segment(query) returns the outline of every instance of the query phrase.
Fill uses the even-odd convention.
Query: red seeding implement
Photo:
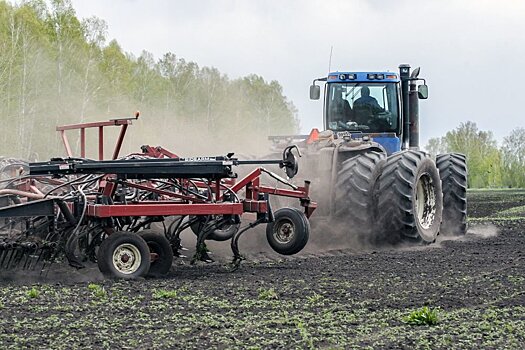
[[[266,233],[269,244],[278,253],[288,255],[298,253],[308,242],[310,227],[308,218],[316,208],[316,203],[309,199],[309,182],[305,181],[303,186],[296,186],[280,176],[265,169],[263,165],[277,165],[285,171],[288,178],[292,178],[298,171],[294,150],[295,146],[287,147],[282,154],[282,159],[268,160],[239,160],[231,153],[225,156],[183,158],[160,147],[142,146],[142,152],[118,158],[127,128],[134,118],[123,118],[108,121],[57,127],[65,146],[67,158],[55,158],[45,162],[22,163],[10,162],[7,170],[12,177],[1,179],[0,200],[0,268],[48,269],[50,264],[65,257],[71,266],[82,268],[87,261],[97,262],[100,271],[106,275],[124,278],[164,275],[170,270],[174,255],[179,253],[181,232],[189,228],[197,237],[196,252],[193,260],[208,260],[205,240],[231,241],[234,267],[238,267],[242,259],[238,246],[239,237],[246,231],[262,223],[267,223]],[[120,126],[121,130],[116,143],[111,160],[104,160],[104,127]],[[86,131],[89,127],[98,129],[98,160],[86,159]],[[273,212],[268,196],[282,196],[296,198],[303,208],[281,208]],[[80,157],[74,157],[66,134],[67,130],[80,130]],[[242,179],[237,179],[234,166],[258,166]],[[265,186],[260,179],[263,173],[282,184],[284,188]],[[251,222],[241,228],[241,216],[245,213],[255,213]]]

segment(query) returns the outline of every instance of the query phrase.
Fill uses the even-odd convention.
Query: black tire
[[[441,233],[453,236],[460,236],[465,234],[467,230],[467,179],[468,173],[465,154],[451,153],[449,154],[441,154],[436,157],[436,163],[442,183],[443,199],[443,220],[441,226]]]
[[[207,240],[224,241],[228,240],[239,230],[240,224],[225,224],[221,227],[216,229],[212,232],[206,237]],[[193,232],[197,236],[202,229],[206,220],[206,216],[201,216],[191,224],[190,227]],[[240,222],[240,216],[235,220]],[[193,217],[189,218],[192,219]]]
[[[387,158],[382,173],[379,178],[378,195],[378,216],[382,231],[381,240],[386,243],[413,242],[430,243],[434,242],[439,231],[442,219],[443,201],[441,182],[436,165],[424,152],[408,150],[394,154]]]
[[[375,152],[369,152],[357,155],[344,161],[338,173],[335,190],[335,216],[346,224],[351,228],[352,233],[356,234],[361,240],[370,240],[373,232],[375,232],[375,223],[377,216],[377,199],[374,195],[375,191],[386,157],[385,153]]]
[[[150,252],[147,244],[144,239],[137,234],[126,232],[117,232],[110,235],[102,241],[97,254],[97,261],[99,269],[104,275],[126,279],[132,279],[144,276],[147,274],[150,268]],[[117,261],[120,253],[120,262],[125,266],[116,266],[115,262]],[[129,260],[124,261],[124,256],[132,260],[131,266],[127,266]]]
[[[308,220],[303,212],[296,208],[282,208],[274,212],[274,221],[267,224],[266,231],[267,240],[272,249],[278,253],[284,255],[292,255],[298,253],[304,248],[308,241],[310,232],[310,225]],[[289,234],[291,236],[283,236]]]
[[[150,262],[150,267],[148,273],[145,275],[148,277],[159,277],[164,276],[170,271],[173,261],[173,253],[172,248],[169,241],[164,235],[153,231],[145,230],[140,232],[140,236],[144,239],[148,246],[150,253],[157,254],[157,259]]]

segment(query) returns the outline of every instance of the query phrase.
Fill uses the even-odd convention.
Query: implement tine
[[[9,263],[9,262],[11,258],[14,253],[13,251],[14,249],[12,248],[7,250],[6,251],[4,255],[0,264],[0,268],[3,268],[8,269]],[[5,266],[4,264],[7,260],[7,264]]]
[[[53,261],[49,261],[48,267],[45,272],[45,278],[47,278],[48,277],[49,271],[53,263]]]
[[[12,250],[11,248],[11,253],[7,261],[6,267],[4,268],[8,269],[10,268],[11,260],[12,262],[14,255],[16,258],[17,252],[18,254],[18,249],[14,248]]]
[[[59,250],[57,246],[55,246],[54,248],[50,248],[55,250],[52,252],[51,252],[49,259],[44,259],[44,265],[41,271],[41,273],[43,272],[47,264],[48,267],[46,271],[45,276],[47,278],[50,268],[57,257],[59,253]]]
[[[19,251],[17,255],[14,260],[13,259],[14,264],[13,268],[18,268],[23,258],[27,253],[24,248],[19,248]]]
[[[44,270],[46,266],[46,260],[44,260],[42,266],[42,268],[40,270],[40,275],[42,275],[42,273]],[[38,264],[35,264],[35,268],[37,265]]]
[[[28,252],[28,254],[26,254],[26,258],[23,265],[22,269],[26,270],[30,264],[32,259],[33,259],[33,257],[31,253],[32,252]]]
[[[7,255],[8,251],[7,249],[2,249],[2,251],[0,253],[0,268],[1,268],[6,255]]]
[[[9,255],[11,255],[12,257],[13,251],[12,253],[13,248],[13,244],[8,243],[6,242],[2,242],[2,246],[3,250],[1,259],[0,264],[0,268],[3,268],[4,263]]]
[[[42,257],[44,253],[44,249],[42,247],[40,250],[40,254],[39,254],[37,259],[34,265],[33,264],[33,269],[35,269],[38,264],[41,260]],[[28,267],[29,270],[30,268],[31,262]]]
[[[42,275],[42,273],[45,269],[48,262],[48,259],[46,259],[45,255],[48,253],[49,247],[46,247],[46,248],[47,251],[45,253],[43,249],[42,252],[39,257],[39,258],[35,264],[35,268],[37,266],[40,261],[42,261],[42,267],[40,270],[40,275]]]

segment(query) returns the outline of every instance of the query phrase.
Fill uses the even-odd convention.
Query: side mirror
[[[418,98],[421,99],[427,99],[428,97],[428,86],[426,85],[419,85],[418,88]]]
[[[320,98],[320,88],[319,86],[314,84],[310,86],[310,99],[313,100],[319,100]]]

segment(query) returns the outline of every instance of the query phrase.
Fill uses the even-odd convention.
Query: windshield
[[[326,101],[326,112],[327,128],[336,131],[359,131],[364,133],[387,132],[397,132],[399,122],[398,99],[396,83],[329,83]]]

